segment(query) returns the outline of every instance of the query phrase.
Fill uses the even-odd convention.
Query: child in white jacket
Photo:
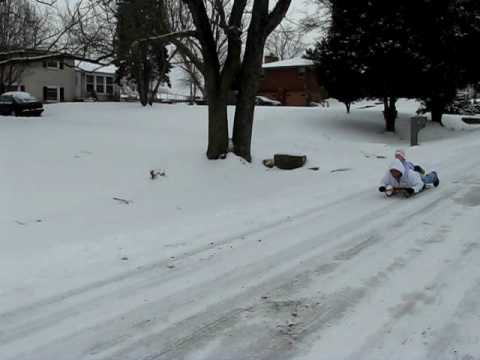
[[[425,175],[425,171],[421,166],[417,165],[414,164],[406,159],[406,157],[405,150],[401,149],[397,149],[395,152],[394,157],[399,160],[401,161],[404,166],[404,168],[416,171],[422,175]]]
[[[424,189],[427,184],[432,184],[436,187],[440,183],[436,172],[432,172],[422,177],[417,171],[405,167],[399,159],[395,159],[390,166],[388,171],[382,179],[379,191],[384,192],[389,188],[404,188],[409,194],[418,193]]]

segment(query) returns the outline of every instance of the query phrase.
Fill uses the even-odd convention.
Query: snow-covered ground
[[[413,101],[401,101],[397,135],[384,134],[380,106],[368,107],[374,102],[356,103],[348,116],[342,105],[332,102],[330,108],[256,108],[252,165],[230,155],[225,161],[207,161],[204,155],[207,135],[206,108],[183,105],[159,105],[147,109],[131,103],[65,104],[49,105],[41,119],[0,117],[0,359],[183,359],[296,359],[300,360],[339,359],[480,359],[480,167],[480,133],[454,116],[446,117],[446,129],[431,123],[420,134],[420,147],[408,148],[408,120],[418,107]],[[441,186],[408,200],[401,198],[385,199],[376,188],[397,147],[405,147],[409,159],[439,173]],[[292,171],[265,168],[260,162],[278,152],[304,153],[309,157],[307,167]],[[153,181],[148,176],[152,168],[166,173]]]

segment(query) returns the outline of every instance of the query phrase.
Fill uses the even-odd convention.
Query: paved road
[[[130,359],[134,360],[173,359],[276,359],[480,359],[480,206],[480,161],[463,156],[480,148],[470,148],[454,154],[442,163],[442,185],[410,199],[383,199],[369,187],[359,188],[355,195],[339,196],[336,201],[307,209],[297,209],[287,218],[273,219],[270,225],[249,229],[218,242],[194,249],[177,258],[144,265],[135,270],[98,281],[0,315],[0,359]]]

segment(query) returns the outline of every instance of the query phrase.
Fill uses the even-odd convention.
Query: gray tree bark
[[[251,150],[251,144],[253,127],[255,103],[255,99],[257,91],[258,81],[260,77],[265,43],[268,36],[279,24],[284,17],[290,5],[291,0],[279,0],[273,10],[269,14],[268,3],[270,2],[263,0],[255,0],[253,6],[251,19],[247,37],[245,52],[240,72],[240,77],[239,92],[235,114],[233,134],[232,138],[235,154],[250,162],[252,161]]]
[[[384,113],[383,111],[385,122],[385,130],[388,132],[395,132],[395,125],[398,112],[397,113],[396,104],[396,99],[393,97],[385,97],[384,100]]]

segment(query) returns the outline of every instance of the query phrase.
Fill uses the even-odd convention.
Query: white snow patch
[[[446,116],[446,128],[430,123],[420,133],[420,146],[408,148],[409,119],[416,114],[418,102],[401,100],[396,134],[385,134],[380,105],[370,101],[353,104],[351,114],[346,114],[343,105],[331,100],[329,108],[257,107],[255,115],[252,164],[229,154],[226,160],[208,161],[205,156],[207,136],[207,108],[203,106],[159,105],[144,108],[134,103],[47,104],[43,118],[0,117],[0,200],[0,321],[0,352],[7,359],[145,358],[156,353],[161,358],[224,359],[275,358],[275,350],[292,358],[319,359],[439,359],[455,350],[460,357],[480,353],[480,341],[473,336],[479,325],[478,317],[469,316],[480,311],[478,221],[480,214],[480,169],[476,155],[480,148],[478,133],[448,130],[460,127],[461,118]],[[407,159],[439,172],[442,185],[413,199],[384,199],[375,188],[398,147],[407,148]],[[264,168],[261,160],[286,152],[308,155],[306,167],[291,171]],[[165,174],[151,181],[149,170],[161,169]]]
[[[300,58],[295,58],[284,60],[268,63],[261,65],[265,69],[278,68],[291,67],[312,66],[315,64],[312,60],[302,58],[298,57]]]

